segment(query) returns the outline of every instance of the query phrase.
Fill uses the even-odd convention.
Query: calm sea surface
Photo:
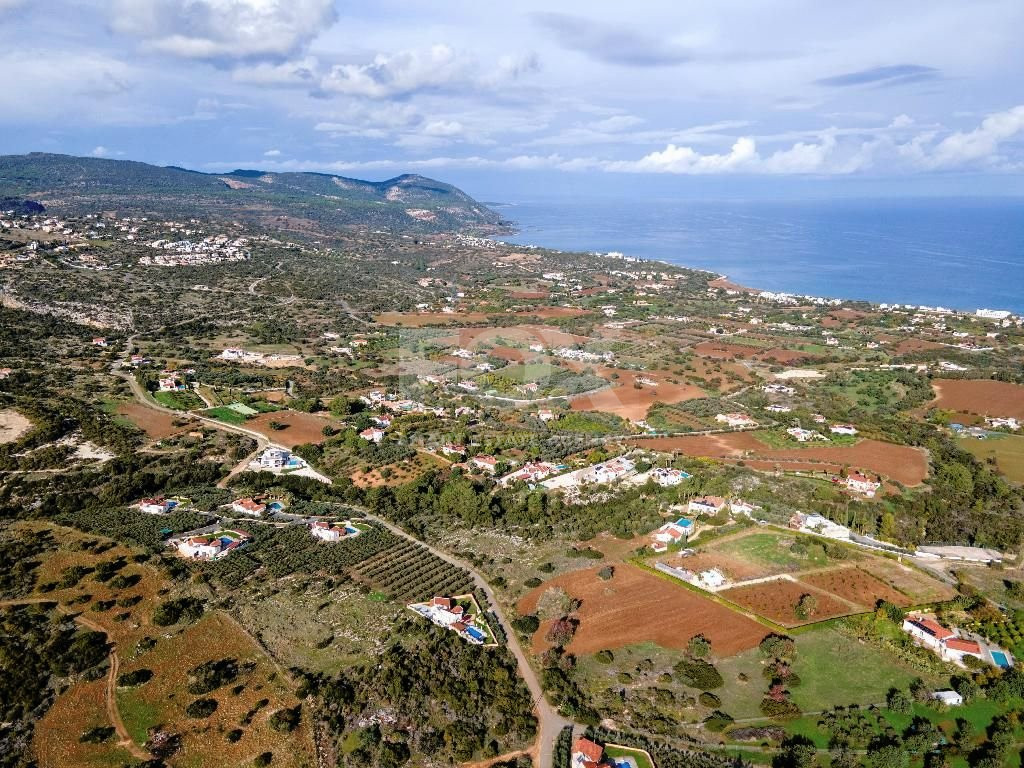
[[[951,199],[912,200],[835,200],[816,202],[700,202],[676,200],[634,201],[523,201],[491,206],[518,225],[520,232],[503,240],[564,250],[611,251],[724,273],[738,283],[769,290],[874,301],[936,305],[969,310],[983,307],[1024,312],[1024,199],[955,200]]]

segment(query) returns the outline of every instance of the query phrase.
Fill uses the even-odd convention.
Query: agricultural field
[[[909,487],[919,486],[928,475],[928,456],[922,449],[870,439],[861,439],[850,445],[810,445],[798,448],[772,448],[760,439],[760,432],[737,432],[707,435],[646,438],[632,441],[633,445],[653,450],[682,453],[687,455],[742,461],[752,468],[769,470],[775,467],[791,471],[837,473],[844,467],[859,469],[891,479]]]
[[[932,386],[937,397],[930,403],[930,407],[951,411],[973,417],[972,421],[977,421],[982,417],[1013,417],[1024,420],[1024,385],[992,380],[975,380],[944,379],[933,381]]]
[[[187,431],[190,427],[176,416],[159,411],[136,402],[124,402],[116,407],[116,413],[126,419],[134,425],[144,431],[149,439],[160,440]]]
[[[572,409],[579,411],[600,411],[614,414],[628,420],[644,419],[652,405],[657,402],[672,404],[705,396],[703,390],[694,385],[675,383],[655,373],[636,374],[631,372],[621,371],[613,386],[591,395],[580,396],[572,400]],[[637,378],[646,378],[656,382],[655,386],[638,382]]]
[[[403,539],[390,548],[360,563],[354,570],[355,577],[388,597],[402,603],[421,602],[437,596],[467,593],[473,589],[473,583],[469,574],[430,553],[426,548]]]
[[[165,407],[176,410],[187,411],[202,408],[204,404],[201,398],[193,392],[185,391],[153,392],[153,397],[156,402]]]
[[[232,425],[242,425],[248,420],[246,415],[226,406],[218,406],[201,412],[203,415],[211,417]]]
[[[367,472],[362,469],[355,470],[350,475],[353,484],[361,488],[367,488],[383,486],[396,486],[413,481],[427,471],[448,466],[450,462],[444,458],[424,452],[417,452],[413,457],[379,467],[374,468]]]
[[[276,444],[289,448],[306,443],[320,443],[325,439],[324,428],[329,426],[338,427],[338,423],[324,416],[291,410],[279,410],[275,412],[262,413],[246,421],[246,428],[261,433]],[[276,430],[272,424],[284,425]]]
[[[664,556],[658,559],[669,565],[695,572],[717,567],[732,584],[716,594],[744,609],[782,626],[793,627],[841,616],[872,611],[880,599],[904,606],[950,598],[953,593],[948,586],[922,572],[884,557],[808,535],[761,528],[755,528],[699,546],[694,554]],[[811,610],[798,612],[797,606],[806,594],[814,599],[803,604]]]
[[[725,657],[756,646],[769,631],[766,627],[673,581],[632,564],[614,565],[614,575],[607,581],[598,576],[599,567],[574,571],[555,577],[527,593],[517,604],[519,614],[526,615],[535,613],[546,592],[555,588],[582,602],[578,611],[579,627],[566,650],[578,654],[588,654],[638,643],[653,642],[665,648],[685,649],[691,637],[703,633],[711,642],[716,654]],[[544,639],[552,620],[544,620],[533,638],[533,652],[542,653],[550,644]]]
[[[989,433],[987,437],[981,440],[971,437],[960,439],[958,444],[977,458],[982,461],[994,462],[1000,473],[1012,482],[1024,483],[1024,435],[1014,435],[995,433]]]
[[[813,589],[802,583],[785,579],[780,579],[757,584],[730,588],[717,593],[724,598],[756,614],[784,627],[793,627],[859,612],[862,608],[819,590]],[[801,616],[798,606],[809,596],[816,602],[814,607]]]

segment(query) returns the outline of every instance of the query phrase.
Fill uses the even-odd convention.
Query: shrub
[[[85,743],[99,744],[108,742],[112,739],[116,732],[114,727],[98,726],[88,730],[81,735],[79,741]]]
[[[117,681],[117,685],[123,687],[130,687],[144,684],[152,678],[153,674],[151,670],[145,668],[141,668],[130,672],[124,673],[118,676]]]
[[[538,630],[540,625],[540,621],[538,617],[534,615],[525,615],[512,620],[512,624],[515,629],[525,634],[532,634]]]
[[[286,708],[276,711],[270,716],[269,721],[270,726],[275,730],[281,732],[291,732],[298,726],[301,714],[301,704],[293,708]]]
[[[604,650],[598,651],[595,655],[595,659],[599,662],[605,664],[611,664],[614,660],[614,655],[611,650]]]
[[[234,681],[237,677],[239,672],[237,660],[230,658],[208,661],[190,670],[187,690],[192,694],[197,695],[205,694]]]
[[[525,586],[530,589],[538,587],[543,583],[542,580],[536,577],[531,577],[524,582]]]
[[[715,695],[704,690],[698,697],[699,702],[705,707],[712,708],[720,706],[721,700]]]
[[[258,768],[264,768],[267,766],[271,765],[273,758],[273,753],[268,751],[262,753],[255,758],[253,764]]]
[[[152,622],[158,626],[169,626],[182,621],[189,623],[196,621],[203,615],[204,605],[199,599],[191,597],[165,600],[155,609]]]
[[[795,656],[796,647],[794,641],[787,636],[775,634],[770,634],[763,639],[759,645],[759,649],[764,656],[771,658],[779,658],[783,659],[792,658]]]
[[[612,579],[614,575],[614,566],[605,566],[598,571],[597,576],[601,579],[606,581]]]
[[[697,659],[684,659],[676,664],[674,668],[677,679],[690,687],[706,690],[722,687],[724,681],[721,675],[713,665],[703,660]]]
[[[726,713],[715,709],[705,720],[704,725],[709,731],[716,732],[721,732],[732,723],[734,719]]]
[[[229,742],[234,743],[238,742],[242,738],[244,731],[240,729],[233,729],[226,734],[226,738]]]
[[[217,700],[206,698],[196,700],[189,704],[185,711],[188,716],[193,718],[200,719],[208,717],[216,711],[218,705]]]
[[[704,658],[710,655],[711,651],[711,643],[704,635],[700,634],[690,638],[687,649],[688,653],[695,658]]]

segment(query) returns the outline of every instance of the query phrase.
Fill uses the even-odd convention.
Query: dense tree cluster
[[[335,679],[307,676],[304,687],[322,698],[324,711],[338,738],[355,739],[359,745],[343,759],[345,765],[396,766],[407,764],[412,753],[430,755],[437,761],[463,762],[474,757],[498,755],[533,739],[537,726],[528,689],[520,680],[514,659],[505,648],[485,649],[469,645],[451,633],[417,622],[406,622],[394,634],[400,638],[370,665],[350,668]]]

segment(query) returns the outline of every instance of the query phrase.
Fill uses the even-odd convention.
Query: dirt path
[[[128,750],[133,756],[142,760],[152,760],[152,755],[133,741],[119,713],[116,697],[116,683],[119,671],[119,661],[116,644],[110,641],[109,668],[105,688],[105,701],[107,716],[118,737],[118,745]],[[71,612],[50,597],[34,597],[15,600],[0,601],[0,607],[54,602],[58,610],[70,616]],[[93,631],[103,633],[109,640],[110,636],[106,629],[94,621],[78,613],[74,618],[76,622]]]
[[[576,725],[564,717],[545,700],[539,679],[522,648],[514,629],[506,617],[490,586],[471,564],[434,547],[428,543],[420,540],[389,522],[364,511],[365,517],[378,523],[397,536],[424,546],[433,555],[469,573],[476,586],[484,592],[494,614],[504,630],[507,646],[517,661],[520,674],[526,683],[534,701],[535,710],[539,723],[538,739],[531,751],[539,768],[554,768],[554,747],[559,734],[564,727]]]

